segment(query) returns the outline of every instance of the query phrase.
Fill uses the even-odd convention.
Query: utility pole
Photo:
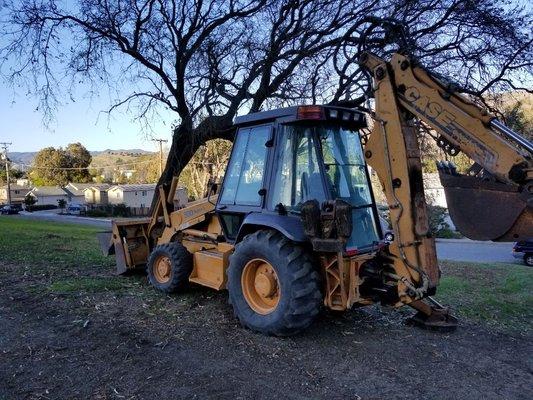
[[[7,188],[7,199],[8,205],[11,205],[11,190],[10,186],[9,167],[9,162],[8,155],[7,150],[8,152],[8,147],[13,143],[9,142],[0,142],[0,146],[3,148],[4,152],[4,156],[6,172]]]
[[[159,142],[160,156],[160,169],[159,174],[161,177],[163,170],[163,162],[164,164],[163,157],[163,143],[165,143],[169,141],[165,139],[152,139],[152,141]]]

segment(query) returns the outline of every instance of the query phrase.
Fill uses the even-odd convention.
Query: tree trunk
[[[183,123],[178,126],[174,131],[171,145],[165,168],[158,182],[151,205],[152,215],[159,198],[159,187],[162,185],[167,195],[171,185],[173,177],[178,177],[182,171],[195,154],[199,147],[205,144],[208,140],[220,138],[233,141],[235,130],[233,126],[231,118],[226,117],[213,116],[205,119],[195,128],[191,129],[189,124]],[[167,204],[171,211],[174,204]]]

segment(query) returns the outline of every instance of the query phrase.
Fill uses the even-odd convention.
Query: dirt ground
[[[0,262],[0,399],[74,398],[117,399],[183,398],[242,399],[300,399],[317,398],[340,399],[389,399],[398,398],[421,399],[532,399],[533,394],[531,337],[522,333],[499,332],[464,319],[456,332],[447,335],[405,326],[404,320],[409,311],[401,312],[373,307],[342,314],[324,313],[306,333],[290,338],[266,337],[241,328],[237,323],[227,303],[227,294],[196,287],[180,295],[164,296],[152,290],[142,276],[114,277],[110,266],[70,270],[66,273]],[[69,275],[58,285],[57,280],[63,274]],[[73,282],[86,282],[81,287],[73,286]],[[110,282],[103,288],[100,282]]]

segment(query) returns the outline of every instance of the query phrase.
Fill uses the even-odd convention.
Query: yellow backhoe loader
[[[188,204],[185,208],[173,210],[173,200],[178,178],[159,187],[159,200],[151,218],[129,221],[114,221],[111,240],[102,235],[104,245],[116,255],[118,272],[123,273],[138,267],[146,268],[149,282],[161,292],[174,292],[191,282],[219,290],[227,289],[236,316],[245,327],[268,334],[291,335],[308,327],[323,306],[337,311],[377,303],[399,307],[407,304],[419,311],[412,321],[429,328],[452,330],[458,322],[446,309],[433,300],[440,277],[434,240],[429,229],[416,124],[425,124],[438,135],[437,144],[452,156],[461,151],[475,162],[467,175],[460,175],[450,163],[440,163],[439,169],[451,216],[459,230],[470,238],[500,241],[518,240],[533,236],[533,149],[530,143],[501,124],[493,117],[405,56],[396,53],[389,62],[366,52],[359,61],[372,75],[375,104],[370,133],[364,134],[367,123],[365,114],[355,109],[324,105],[298,106],[236,117],[237,134],[221,188],[212,186],[207,198]],[[377,173],[388,201],[394,238],[390,243],[384,241],[372,190],[367,165]]]

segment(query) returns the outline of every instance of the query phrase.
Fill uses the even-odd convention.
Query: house
[[[123,176],[128,179],[132,178],[133,174],[137,171],[136,170],[130,169],[128,170],[120,170],[120,174]]]
[[[108,204],[108,195],[107,191],[111,186],[108,184],[93,184],[88,187],[84,189],[85,203],[89,205],[103,205]]]
[[[26,178],[16,179],[16,185],[20,186],[29,187],[30,187],[30,183],[31,183],[29,179]]]
[[[149,208],[155,192],[156,184],[132,184],[130,185],[117,185],[108,189],[108,198],[109,204],[124,204],[129,207],[134,208]]]
[[[424,186],[424,190],[426,197],[426,201],[431,204],[442,207],[447,208],[447,204],[444,189],[440,181],[439,173],[424,173],[423,176]]]
[[[176,190],[174,198],[174,207],[175,209],[179,209],[184,207],[187,206],[188,200],[188,192],[187,188],[183,187],[177,187]]]
[[[12,204],[23,204],[25,196],[29,193],[32,188],[30,186],[20,185],[16,185],[12,184],[10,187],[11,200]],[[0,204],[5,204],[8,202],[7,189],[7,185],[0,187]]]
[[[64,188],[68,195],[68,202],[74,204],[78,204],[82,205],[86,203],[85,193],[85,189],[92,187],[95,183],[75,183],[69,182]]]
[[[29,193],[29,195],[35,198],[37,205],[49,205],[58,206],[58,200],[62,199],[68,202],[68,193],[62,188],[58,186],[42,186],[33,188]]]

